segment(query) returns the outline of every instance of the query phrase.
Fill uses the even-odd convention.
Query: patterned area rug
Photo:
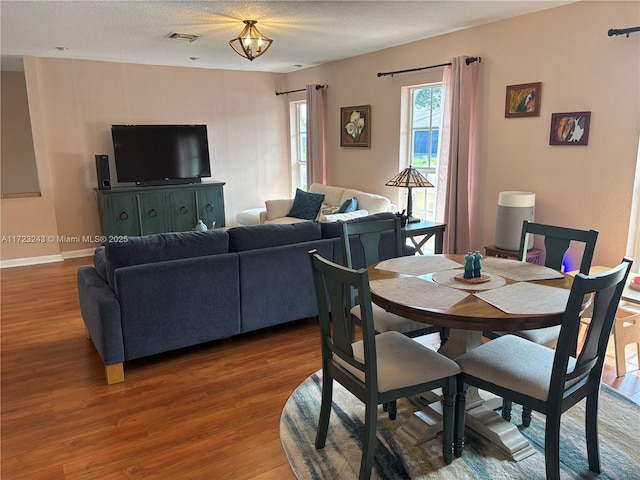
[[[453,464],[445,465],[442,459],[442,446],[440,436],[417,447],[410,447],[394,434],[406,417],[423,406],[415,399],[400,399],[398,403],[398,418],[391,422],[379,406],[378,436],[372,479],[423,479],[532,480],[545,478],[544,447],[544,416],[535,412],[530,427],[520,429],[538,452],[519,463],[511,461],[497,447],[493,447],[480,436],[467,429],[465,449],[462,458],[454,458]],[[334,386],[334,402],[326,445],[323,450],[315,450],[314,443],[319,411],[322,380],[320,371],[312,375],[295,390],[285,405],[280,422],[280,436],[291,467],[299,480],[312,480],[357,479],[361,456],[364,410],[363,404],[336,382]],[[600,398],[599,417],[599,433],[602,474],[598,475],[588,470],[584,432],[584,400],[562,415],[561,440],[561,479],[640,479],[640,407],[608,386],[603,385]],[[521,423],[521,409],[514,404],[512,421],[516,424]]]

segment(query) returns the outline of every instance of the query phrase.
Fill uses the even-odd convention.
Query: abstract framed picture
[[[590,120],[591,112],[571,112],[567,113],[553,113],[551,117],[550,136],[549,145],[563,145],[572,146],[587,145],[588,141],[590,125]]]
[[[364,106],[345,107],[341,107],[340,112],[340,147],[369,147],[371,134],[371,105],[362,105]]]
[[[540,81],[535,83],[531,83],[507,86],[506,89],[505,112],[505,118],[530,117],[540,115],[541,94],[542,84]]]

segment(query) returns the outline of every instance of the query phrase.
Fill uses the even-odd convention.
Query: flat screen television
[[[119,183],[134,182],[139,186],[191,183],[199,183],[203,177],[210,177],[211,173],[206,125],[112,125],[111,129],[114,148],[116,174]]]

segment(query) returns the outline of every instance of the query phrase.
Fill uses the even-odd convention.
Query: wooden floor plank
[[[152,357],[125,363],[125,383],[106,386],[102,362],[90,340],[86,338],[77,298],[76,273],[78,266],[91,263],[90,257],[49,264],[0,270],[1,308],[0,336],[1,438],[2,443],[0,476],[4,480],[36,479],[59,480],[143,478],[166,479],[294,480],[279,438],[279,423],[282,409],[292,391],[321,365],[317,321],[310,319]],[[628,374],[616,379],[613,349],[610,345],[603,380],[640,403],[640,376],[637,370],[637,358],[632,348],[628,348]]]

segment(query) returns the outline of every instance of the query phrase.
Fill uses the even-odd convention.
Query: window
[[[442,90],[442,84],[432,84],[413,87],[408,88],[409,97],[408,120],[408,139],[409,144],[407,164],[414,166],[435,186],[436,182],[436,171],[438,159],[440,140],[439,136],[440,130]],[[435,188],[414,189],[413,208],[413,217],[435,221]]]
[[[297,188],[307,191],[307,108],[306,101],[290,102],[291,136],[291,160],[293,191]]]

